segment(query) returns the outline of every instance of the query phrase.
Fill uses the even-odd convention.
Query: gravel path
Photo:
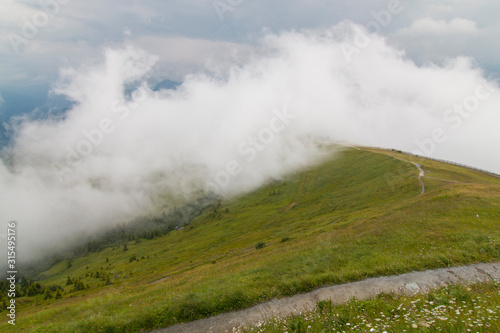
[[[385,154],[387,155],[402,161],[410,163],[414,165],[418,168],[419,172],[419,174],[418,178],[421,184],[422,188],[422,190],[420,194],[421,195],[425,193],[425,185],[423,181],[422,177],[425,177],[425,173],[423,169],[422,170],[422,165],[419,164],[415,162],[409,161],[405,159],[398,157],[395,156],[390,154]]]
[[[269,301],[244,310],[224,314],[184,324],[151,331],[155,333],[199,332],[231,332],[234,327],[254,325],[272,317],[281,316],[287,316],[295,313],[313,310],[317,302],[323,300],[330,300],[337,304],[344,302],[353,297],[360,299],[369,298],[381,293],[411,294],[427,291],[447,284],[458,283],[472,283],[492,279],[500,279],[500,263],[487,263],[466,266],[414,272],[396,276],[385,276],[339,285],[324,287],[307,293]]]
[[[415,165],[419,170],[420,172],[418,178],[420,180],[422,188],[422,190],[420,194],[421,195],[425,193],[425,185],[422,178],[423,177],[425,176],[425,173],[423,169],[422,170],[422,165],[418,164],[414,162],[409,162]]]

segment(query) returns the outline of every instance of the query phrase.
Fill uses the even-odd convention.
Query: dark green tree
[[[44,294],[44,300],[45,300],[53,298],[52,292],[51,292],[49,288],[46,288]]]
[[[70,276],[68,274],[66,285],[70,285],[74,283]]]

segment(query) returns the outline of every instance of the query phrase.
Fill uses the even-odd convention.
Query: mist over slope
[[[404,52],[388,45],[382,37],[365,32],[362,27],[347,22],[327,29],[266,35],[250,55],[231,66],[214,63],[203,72],[191,75],[175,90],[154,91],[147,84],[157,58],[133,46],[104,50],[102,58],[92,60],[76,69],[62,69],[60,80],[53,90],[77,102],[63,119],[24,122],[17,130],[12,146],[4,152],[0,170],[0,185],[3,193],[0,203],[0,217],[2,221],[18,220],[19,254],[26,260],[81,236],[132,218],[171,207],[210,192],[230,196],[254,189],[265,182],[317,162],[323,155],[314,143],[316,139],[328,137],[358,144],[396,148],[453,160],[500,173],[500,161],[495,155],[498,150],[500,111],[499,89],[496,82],[489,81],[470,58],[451,59],[445,64],[419,67],[405,57]]]

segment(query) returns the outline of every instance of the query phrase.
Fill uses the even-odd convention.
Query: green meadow
[[[500,179],[472,170],[439,162],[376,149],[332,148],[332,157],[321,164],[267,184],[255,191],[230,200],[224,199],[207,208],[184,228],[153,239],[138,239],[119,246],[108,247],[98,252],[60,262],[35,277],[44,287],[54,287],[50,293],[19,297],[17,301],[16,331],[39,332],[140,332],[244,308],[269,299],[309,291],[320,286],[364,279],[368,277],[399,274],[411,271],[500,260]],[[423,164],[426,191],[422,196],[418,169],[412,164],[389,155]],[[12,327],[3,319],[0,332],[12,332]]]

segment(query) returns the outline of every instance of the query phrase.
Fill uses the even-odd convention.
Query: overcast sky
[[[56,79],[59,68],[80,63],[99,54],[102,47],[129,41],[160,57],[159,65],[164,75],[176,80],[182,80],[183,76],[214,58],[226,55],[227,51],[254,45],[260,36],[268,32],[278,33],[284,30],[297,30],[331,26],[343,20],[348,20],[376,29],[372,21],[378,18],[380,33],[388,38],[389,42],[405,50],[409,57],[420,63],[437,62],[459,55],[471,56],[487,71],[497,74],[500,70],[500,41],[497,37],[500,33],[500,2],[488,0],[400,1],[382,0],[366,1],[314,0],[281,0],[277,1],[247,0],[176,0],[164,1],[144,0],[140,1],[124,0],[99,1],[95,0],[1,0],[0,5],[0,96],[2,90],[36,85],[45,87]],[[382,14],[399,2],[405,8],[389,18]]]

